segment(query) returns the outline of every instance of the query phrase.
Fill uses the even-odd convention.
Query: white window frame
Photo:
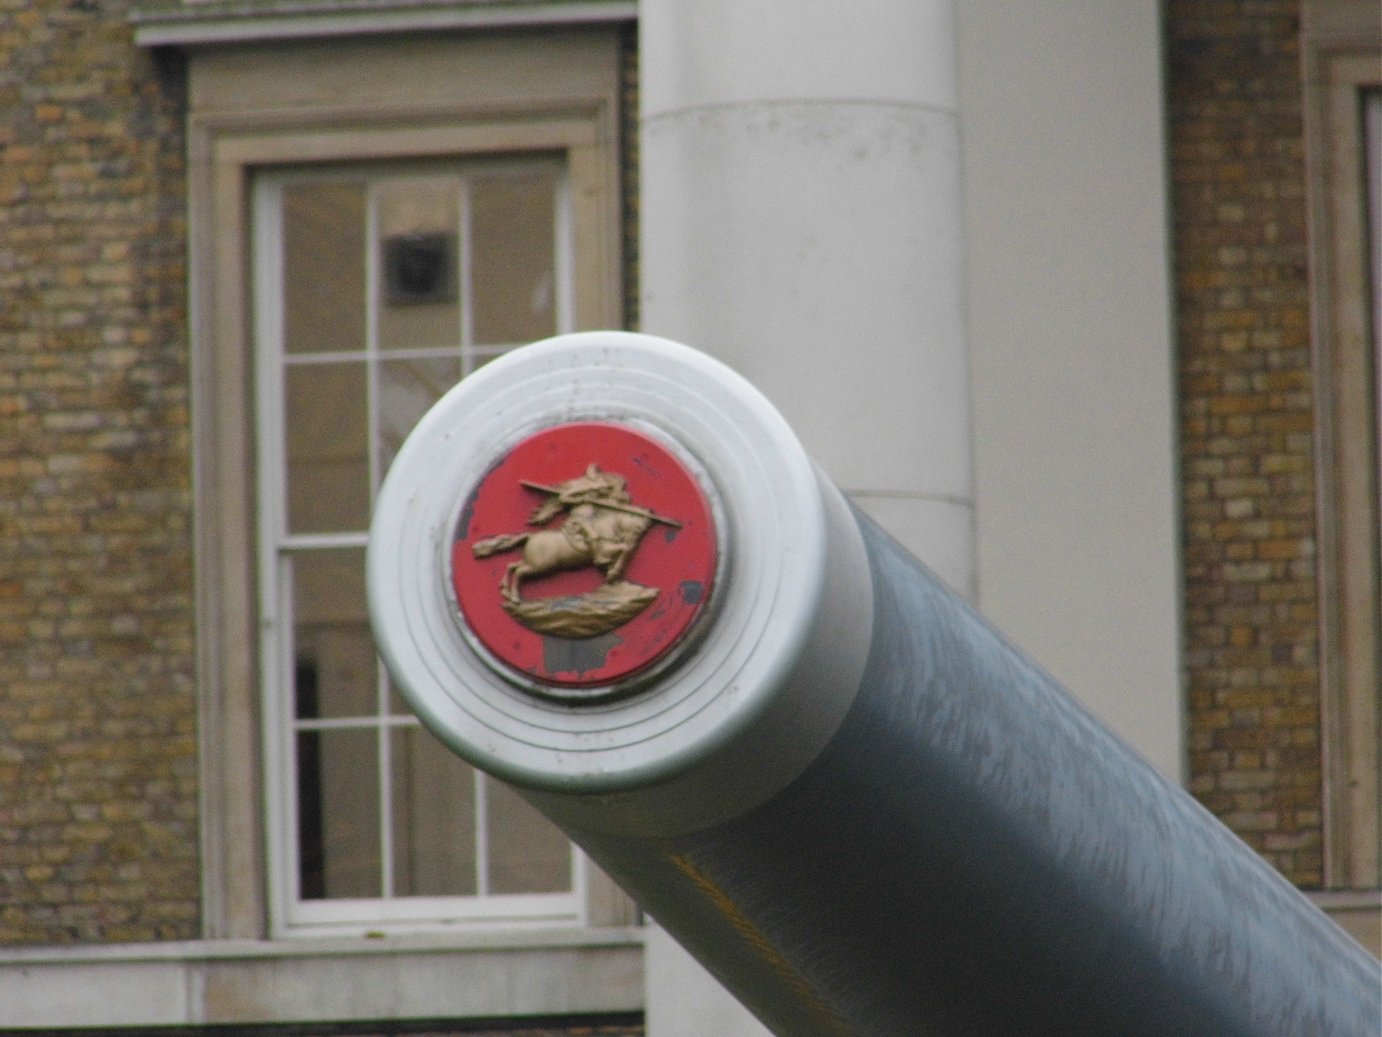
[[[459,358],[463,374],[518,343],[478,347],[473,341],[468,279],[461,278],[457,348],[382,349],[376,337],[381,273],[377,249],[365,249],[366,339],[361,349],[286,355],[283,339],[282,191],[289,184],[364,181],[403,172],[460,172],[469,175],[529,168],[557,171],[555,304],[557,333],[572,331],[570,189],[564,165],[548,157],[525,159],[472,159],[439,167],[431,161],[415,168],[393,162],[335,166],[270,168],[256,173],[251,183],[253,352],[256,384],[261,702],[265,762],[266,830],[271,915],[279,932],[331,931],[339,927],[396,927],[481,922],[504,925],[578,923],[582,920],[580,890],[586,876],[586,857],[572,849],[569,892],[523,895],[494,895],[487,884],[487,782],[476,772],[472,792],[476,809],[477,891],[474,895],[304,899],[300,891],[297,737],[300,730],[367,729],[377,731],[381,774],[390,774],[391,729],[420,726],[415,716],[380,713],[376,718],[318,719],[305,726],[294,718],[293,589],[291,557],[305,551],[367,547],[368,531],[294,533],[288,530],[284,379],[288,366],[362,361],[367,365],[369,484],[373,493],[382,478],[377,421],[377,381],[371,370],[379,361]],[[381,887],[393,889],[389,791],[381,781],[379,793]],[[366,214],[371,227],[377,214],[377,190],[370,189]],[[464,258],[468,212],[463,206],[458,236]],[[377,686],[386,686],[381,668]],[[371,228],[365,240],[377,241]]]
[[[285,865],[274,847],[285,818],[275,815],[266,786],[283,778],[281,762],[264,771],[276,737],[264,722],[264,626],[274,621],[259,602],[255,427],[263,401],[254,400],[251,196],[255,175],[290,166],[559,155],[569,178],[573,330],[621,326],[618,40],[614,32],[593,28],[588,31],[455,35],[303,43],[300,47],[225,47],[199,53],[189,67],[188,163],[190,316],[192,339],[203,864],[203,928],[207,938],[257,938],[438,928],[464,933],[484,927],[558,925],[550,913],[468,913],[451,897],[398,909],[398,901],[339,903],[318,916],[291,909],[273,892]],[[637,920],[637,909],[605,876],[578,855],[575,907],[563,906],[560,926],[624,926]]]

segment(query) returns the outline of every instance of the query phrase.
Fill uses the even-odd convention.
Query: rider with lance
[[[624,570],[643,533],[656,521],[680,529],[680,523],[633,505],[624,476],[603,471],[593,462],[582,475],[551,486],[520,480],[524,487],[550,495],[529,515],[529,525],[541,526],[566,510],[568,516],[559,529],[489,537],[472,545],[477,559],[522,546],[523,558],[509,566],[500,584],[508,611],[523,607],[518,588],[523,580],[555,571],[592,565],[602,573],[607,589],[620,585]],[[627,585],[624,595],[641,609],[657,591]],[[602,599],[593,600],[590,607],[606,608]],[[515,615],[522,622],[531,623],[531,617]]]

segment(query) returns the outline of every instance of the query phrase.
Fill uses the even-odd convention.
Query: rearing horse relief
[[[656,522],[680,529],[680,523],[633,505],[624,477],[590,464],[583,475],[550,487],[523,481],[525,487],[549,495],[532,513],[528,525],[542,526],[563,512],[568,515],[560,527],[493,536],[472,545],[474,557],[481,559],[522,547],[521,558],[508,566],[499,584],[504,608],[515,620],[540,633],[577,638],[602,634],[639,614],[657,595],[659,591],[623,580],[624,571],[643,534]],[[603,585],[595,591],[572,597],[524,600],[520,592],[523,580],[593,565],[603,576]]]

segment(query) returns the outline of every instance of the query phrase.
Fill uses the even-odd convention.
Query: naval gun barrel
[[[609,332],[562,336],[495,360],[445,395],[404,444],[380,494],[368,557],[371,616],[388,670],[424,722],[455,753],[515,787],[559,826],[779,1036],[1053,1034],[1244,1037],[1377,1034],[1380,1009],[1377,962],[1183,791],[1166,780],[846,500],[812,463],[780,415],[743,379],[694,350],[648,336]]]

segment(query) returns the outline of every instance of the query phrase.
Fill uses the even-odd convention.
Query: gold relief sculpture
[[[602,470],[592,462],[583,475],[550,487],[521,479],[521,485],[548,496],[530,515],[528,525],[542,526],[565,512],[566,518],[560,527],[493,536],[476,542],[471,549],[478,559],[521,548],[522,557],[508,566],[499,584],[505,611],[521,624],[538,633],[570,638],[590,638],[607,632],[639,615],[658,595],[658,590],[624,580],[623,574],[643,534],[656,522],[680,529],[680,523],[633,505],[624,476]],[[603,575],[603,585],[587,594],[523,600],[519,590],[525,579],[594,565]]]

